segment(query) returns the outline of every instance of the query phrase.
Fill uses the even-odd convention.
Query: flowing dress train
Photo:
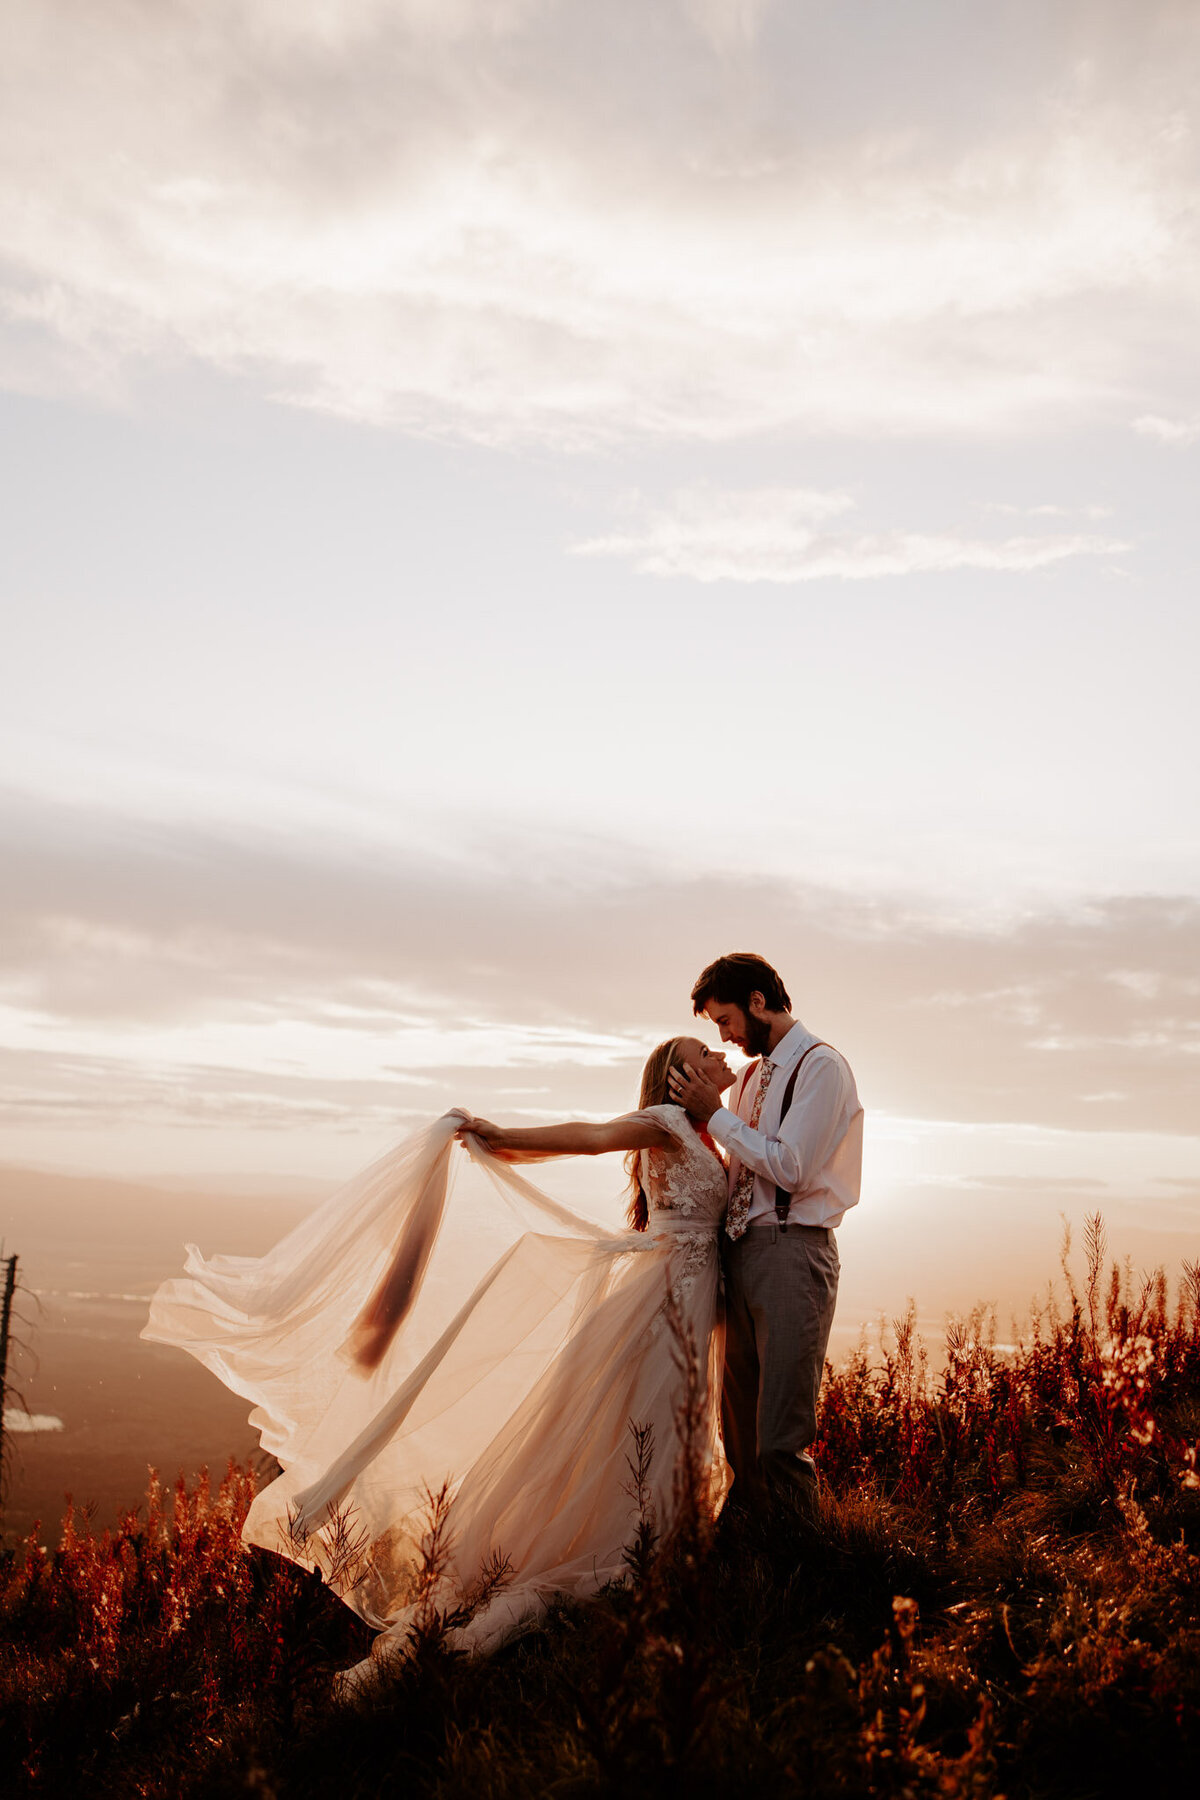
[[[678,1506],[685,1365],[691,1359],[697,1401],[690,1448],[708,1506],[719,1509],[730,1481],[719,1435],[718,1232],[726,1204],[726,1169],[678,1106],[667,1104],[631,1116],[664,1126],[672,1145],[640,1152],[650,1229],[613,1235],[568,1210],[472,1137],[456,1150],[457,1111],[402,1143],[337,1193],[263,1258],[203,1257],[189,1245],[185,1275],[159,1287],[143,1337],[183,1347],[254,1405],[250,1420],[284,1472],[256,1496],[244,1528],[245,1540],[317,1569],[380,1637],[375,1647],[403,1646],[412,1623],[431,1493],[449,1484],[448,1542],[438,1604],[457,1605],[497,1555],[508,1563],[506,1583],[454,1636],[466,1650],[491,1650],[560,1596],[583,1597],[622,1575],[639,1514],[631,1488],[632,1425],[650,1428],[649,1501],[659,1533],[669,1532]],[[454,1182],[456,1164],[475,1180]]]

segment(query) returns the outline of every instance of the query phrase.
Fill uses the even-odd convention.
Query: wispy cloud
[[[576,555],[624,558],[643,574],[711,581],[793,583],[824,579],[863,580],[959,570],[1030,572],[1079,556],[1110,556],[1130,549],[1126,542],[1081,533],[989,539],[952,534],[904,531],[832,532],[819,528],[822,521],[849,511],[854,503],[844,494],[773,488],[738,493],[696,489],[679,492],[666,507],[650,510],[635,530],[583,540],[572,547]]]
[[[1137,434],[1153,438],[1171,447],[1186,448],[1200,437],[1200,416],[1195,415],[1181,419],[1149,414],[1136,418],[1133,427]]]
[[[1101,410],[1157,385],[1148,320],[1191,318],[1200,272],[1191,208],[1196,148],[1180,122],[1200,59],[1200,22],[1172,6],[1066,8],[1053,22],[1032,2],[1006,11],[1004,55],[981,56],[978,36],[878,8],[865,39],[832,3],[793,9],[744,0],[692,0],[647,12],[621,0],[585,13],[539,1],[267,6],[215,0],[203,9],[17,0],[8,23],[0,116],[2,379],[32,389],[125,382],[169,359],[198,358],[304,407],[492,442],[528,437],[561,444],[649,432],[709,440],[765,429],[986,432]]]
[[[1065,506],[1050,502],[1024,506],[1019,506],[1009,502],[986,502],[985,511],[1010,517],[1051,518],[1063,520],[1083,518],[1093,521],[1111,516],[1112,508],[1096,504],[1081,506]]]

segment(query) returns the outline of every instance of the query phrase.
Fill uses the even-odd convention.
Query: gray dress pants
[[[808,1508],[817,1500],[816,1471],[808,1450],[816,1435],[817,1401],[837,1295],[839,1260],[833,1229],[791,1224],[783,1234],[775,1223],[751,1226],[738,1241],[725,1240],[726,1333],[721,1416],[726,1450],[735,1478],[734,1497],[754,1506],[772,1491],[789,1491]]]

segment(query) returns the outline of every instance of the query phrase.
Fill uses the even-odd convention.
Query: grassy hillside
[[[1097,1220],[1078,1291],[1069,1277],[1014,1351],[999,1352],[986,1313],[952,1327],[935,1376],[905,1319],[873,1357],[864,1348],[825,1381],[819,1454],[827,1492],[816,1524],[786,1514],[758,1523],[728,1512],[714,1533],[696,1512],[667,1547],[645,1529],[630,1547],[631,1583],[587,1607],[562,1611],[488,1661],[472,1664],[452,1654],[433,1604],[426,1605],[408,1657],[353,1709],[332,1703],[330,1671],[366,1653],[367,1634],[314,1577],[239,1545],[250,1477],[233,1468],[214,1493],[205,1479],[151,1492],[115,1533],[98,1536],[72,1518],[57,1548],[14,1544],[0,1562],[0,1765],[14,1794],[363,1796],[556,1794],[1084,1796],[1186,1783],[1200,1753],[1200,1279],[1188,1268],[1173,1299],[1161,1272],[1144,1281],[1107,1266]]]

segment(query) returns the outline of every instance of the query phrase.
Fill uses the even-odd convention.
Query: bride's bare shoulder
[[[677,1145],[679,1134],[678,1120],[683,1118],[682,1109],[670,1104],[644,1108],[611,1121],[604,1129],[613,1133],[612,1147],[633,1149],[652,1148],[667,1149]],[[621,1141],[617,1143],[617,1133]]]
[[[630,1120],[643,1121],[654,1132],[650,1147],[679,1150],[685,1147],[691,1134],[691,1121],[684,1107],[672,1102],[665,1102],[643,1109],[635,1114],[629,1115]]]

